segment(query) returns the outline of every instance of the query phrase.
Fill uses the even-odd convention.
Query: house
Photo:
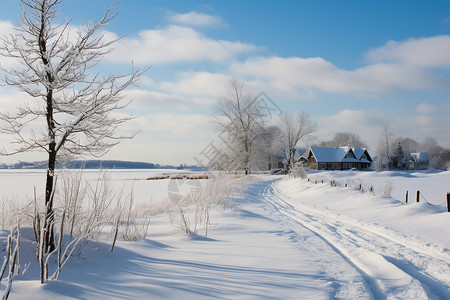
[[[289,164],[285,157],[284,153],[280,152],[278,154],[274,155],[269,158],[269,170],[278,169],[284,169],[288,170],[289,168]],[[307,153],[305,148],[297,148],[294,155],[294,162],[297,162]],[[304,154],[302,155],[301,154],[302,152]]]
[[[410,153],[409,158],[408,156],[409,169],[416,170],[423,170],[428,168],[429,166],[430,160],[428,152],[418,152],[416,153]]]
[[[356,158],[358,159],[361,164],[359,168],[357,167],[359,169],[365,169],[370,168],[371,165],[373,160],[370,155],[366,148],[352,148]]]
[[[372,162],[372,159],[367,149],[363,148],[337,147],[310,147],[307,153],[306,161],[307,165],[310,169],[323,170],[343,170],[355,168],[358,169],[365,169],[369,168]],[[304,156],[301,160],[305,161],[305,157]]]

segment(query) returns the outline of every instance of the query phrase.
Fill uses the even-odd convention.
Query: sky
[[[140,132],[131,140],[124,140],[103,158],[171,164],[195,164],[198,156],[207,146],[216,141],[219,134],[213,122],[213,106],[219,97],[225,94],[227,85],[232,78],[242,79],[248,92],[254,95],[264,92],[282,111],[308,113],[316,124],[315,141],[330,140],[336,132],[355,132],[374,152],[383,126],[387,123],[395,137],[408,137],[420,142],[427,137],[434,137],[442,147],[450,147],[450,1],[355,1],[234,1],[133,0],[120,2],[118,15],[105,30],[105,36],[112,38],[123,36],[114,49],[98,66],[102,71],[122,74],[130,71],[132,63],[139,68],[149,68],[137,86],[126,90],[126,97],[133,102],[122,112],[139,116],[122,127],[124,132]],[[78,26],[80,21],[86,21],[101,17],[104,10],[111,2],[104,0],[63,0],[60,9],[60,18],[72,17],[72,25]],[[20,11],[17,0],[3,1],[0,13],[0,34],[8,34],[17,23]],[[0,86],[0,103],[2,111],[10,111],[23,95],[12,87]],[[42,153],[29,153],[7,157],[0,157],[0,162],[46,159]],[[9,139],[2,135],[0,141],[2,147],[9,148]],[[0,57],[0,63],[9,63]]]

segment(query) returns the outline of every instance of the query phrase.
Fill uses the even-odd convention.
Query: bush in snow
[[[307,170],[304,166],[303,163],[296,163],[292,169],[290,170],[289,174],[295,178],[307,179]]]
[[[187,191],[188,195],[181,195],[183,201],[177,202],[174,206],[169,209],[169,217],[172,223],[181,229],[187,235],[194,234],[198,234],[199,230],[203,228],[207,237],[211,219],[210,216],[211,208],[216,206],[226,208],[231,206],[230,198],[238,191],[240,185],[243,184],[240,180],[231,175],[220,174],[216,177],[201,181],[196,187]]]

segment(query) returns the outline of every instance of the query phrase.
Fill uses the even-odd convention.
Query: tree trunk
[[[53,201],[54,177],[56,158],[56,154],[54,150],[55,146],[54,142],[49,145],[50,150],[49,155],[46,181],[45,203],[46,205],[46,212],[44,228],[45,235],[44,240],[44,253],[52,252],[55,248],[54,235],[54,220]]]
[[[292,169],[294,167],[295,161],[295,155],[296,149],[294,148],[292,149],[290,149],[289,165],[289,169]]]
[[[40,58],[44,66],[48,68],[46,72],[46,76],[48,81],[47,87],[46,104],[46,118],[49,141],[48,152],[48,166],[47,170],[45,199],[46,209],[46,214],[44,224],[44,253],[49,253],[55,249],[54,232],[53,190],[54,186],[54,174],[56,158],[55,124],[54,120],[53,101],[53,90],[54,74],[52,74],[49,60],[47,56],[47,48],[48,36],[46,36],[47,30],[46,21],[48,21],[45,10],[44,12],[45,0],[42,4],[41,19],[40,30],[38,39],[39,43],[39,48]]]

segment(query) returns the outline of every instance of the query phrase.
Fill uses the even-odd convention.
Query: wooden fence
[[[447,206],[447,212],[450,212],[450,194],[448,191],[446,194],[446,200],[443,202],[439,204],[434,204],[428,201],[420,191],[421,190],[417,190],[416,193],[416,203],[419,203],[421,199],[426,203],[429,205],[434,206],[442,206],[446,204]],[[369,185],[367,188],[363,187],[361,183],[353,187],[355,188],[364,192],[374,193],[374,189],[373,185]],[[329,181],[331,187],[345,186],[343,187],[352,187],[352,186],[347,183],[344,184],[337,182],[334,180]],[[313,180],[309,178],[308,177],[308,182],[316,184],[321,183],[323,184],[329,180],[318,179],[317,178]],[[406,191],[405,196],[405,203],[408,203],[409,193],[409,191]]]

